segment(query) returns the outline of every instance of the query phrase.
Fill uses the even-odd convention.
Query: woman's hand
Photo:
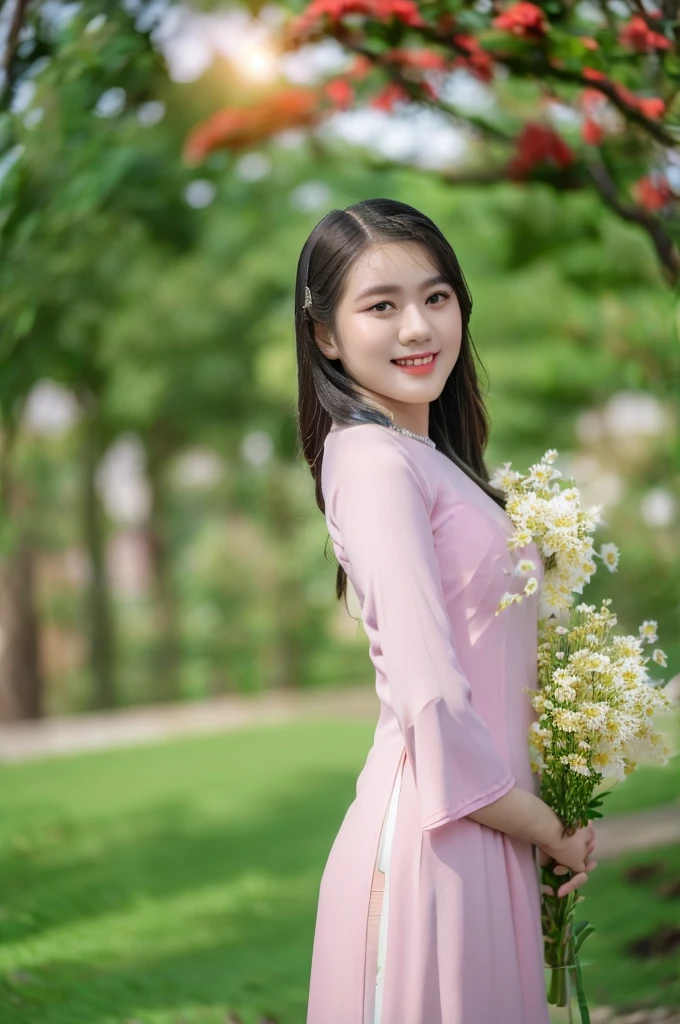
[[[555,859],[557,863],[552,872],[559,876],[574,870],[573,877],[558,888],[557,893],[558,898],[564,897],[587,882],[589,872],[597,866],[597,861],[591,858],[595,847],[595,834],[593,826],[590,824],[584,828],[580,829],[571,837],[566,837],[553,849],[538,848],[539,856],[539,863],[542,868]],[[556,895],[551,887],[543,885],[541,890],[550,895]],[[580,864],[579,857],[584,858]],[[569,864],[562,863],[565,859]]]

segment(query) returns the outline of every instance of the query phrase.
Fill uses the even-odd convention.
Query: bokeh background
[[[350,615],[334,595],[336,564],[297,437],[293,294],[296,263],[307,234],[327,211],[373,196],[390,196],[423,209],[452,241],[473,294],[472,334],[482,365],[492,431],[486,465],[524,468],[555,446],[559,467],[605,515],[597,539],[622,549],[617,573],[600,569],[583,595],[591,604],[609,596],[626,633],[654,618],[668,666],[655,674],[677,689],[680,666],[680,450],[678,256],[680,26],[674,4],[603,2],[524,4],[318,0],[308,8],[276,4],[3,0],[0,9],[0,802],[0,1016],[1,1024],[296,1024],[303,1021],[320,873],[371,743],[377,710],[367,644],[351,591]],[[661,1020],[680,1005],[680,765],[676,756],[664,768],[642,767],[608,799],[611,827],[583,909],[598,931],[589,941],[586,983],[597,1019]],[[678,714],[663,725],[677,751]]]

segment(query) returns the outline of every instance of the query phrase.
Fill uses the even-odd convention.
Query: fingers
[[[588,873],[597,867],[597,861],[593,859],[588,859],[585,865],[585,870],[576,873],[561,886],[557,889],[557,897],[563,898],[583,885],[588,881]],[[554,874],[560,876],[568,873],[570,869],[564,865],[557,865],[552,869]],[[541,892],[550,895],[555,895],[555,891],[549,886],[545,885],[541,885]]]
[[[559,887],[557,892],[558,898],[562,898],[587,883],[589,877],[588,872],[597,866],[597,862],[593,861],[586,864],[586,871],[577,873],[563,885]]]
[[[577,889],[588,881],[588,874],[585,872],[580,872],[575,875],[558,889],[557,893],[558,899],[566,896],[571,892]]]

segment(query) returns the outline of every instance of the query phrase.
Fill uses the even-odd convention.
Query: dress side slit
[[[364,1024],[381,1024],[382,1004],[387,937],[389,904],[389,868],[405,754],[405,750],[401,756],[380,835],[378,851],[370,895],[367,936],[364,1017]]]

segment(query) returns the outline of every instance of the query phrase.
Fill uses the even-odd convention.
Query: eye
[[[369,306],[369,311],[374,310],[378,312],[386,311],[382,308],[389,304],[388,300],[384,300],[370,307]],[[446,299],[453,293],[444,291],[440,291],[435,293],[434,293],[428,297],[428,301],[436,296],[440,296]],[[434,303],[438,305],[442,303]]]

